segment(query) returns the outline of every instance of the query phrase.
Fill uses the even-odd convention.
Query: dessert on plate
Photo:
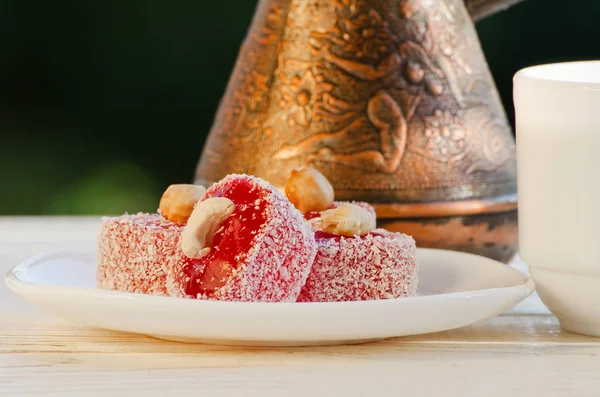
[[[409,236],[376,228],[376,212],[368,203],[336,201],[333,188],[327,179],[315,169],[303,167],[293,171],[282,192],[263,179],[247,175],[229,175],[206,189],[202,186],[179,184],[169,186],[162,196],[157,213],[142,213],[102,218],[98,248],[97,285],[100,289],[194,299],[250,302],[332,302],[399,298],[416,295],[417,267],[414,240]]]
[[[317,230],[315,234],[318,250],[311,271],[298,299],[299,302],[323,302],[389,299],[407,297],[416,295],[418,281],[415,254],[415,243],[412,237],[379,229],[375,229],[362,235],[348,236],[337,233],[330,233]]]
[[[171,185],[163,195],[158,213],[129,215],[103,219],[100,233],[97,284],[99,288],[120,291],[179,297],[218,300],[279,302],[296,300],[305,282],[316,254],[316,245],[313,231],[301,214],[279,191],[262,179],[246,175],[230,175],[207,189],[194,185]]]
[[[334,200],[333,188],[324,176],[314,169],[303,168],[292,171],[285,188],[288,198],[302,211],[314,230],[318,250],[308,278],[298,298],[298,302],[322,302],[385,299],[415,296],[418,282],[416,258],[416,246],[413,237],[400,233],[395,233],[376,228],[376,216],[373,207],[364,202],[340,202]],[[305,186],[311,186],[301,194],[297,194]]]

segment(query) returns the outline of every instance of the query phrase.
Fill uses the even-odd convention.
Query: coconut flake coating
[[[298,299],[299,302],[327,302],[387,299],[412,296],[416,294],[418,280],[415,242],[412,237],[399,233],[394,233],[378,228],[373,233],[360,237],[349,238],[316,231],[318,251],[309,276]]]
[[[207,269],[213,274],[226,274],[218,271],[219,262],[211,261],[211,256],[197,260],[192,260],[184,256],[180,248],[180,238],[183,225],[174,224],[158,215],[139,215],[104,219],[101,232],[98,277],[98,287],[130,292],[215,300],[280,302],[296,300],[307,278],[317,250],[313,232],[302,216],[282,194],[262,179],[245,175],[229,175],[221,181],[211,186],[201,200],[218,196],[230,198],[236,205],[236,210],[220,235],[215,235],[211,251],[216,254],[225,242],[226,236],[238,234],[247,240],[247,236],[252,236],[250,249],[236,253],[236,263],[228,265],[223,272],[227,274],[216,290],[198,290],[197,285],[205,280]],[[260,199],[255,208],[260,210],[261,225],[255,230],[246,230],[246,223],[236,215],[239,200],[230,194],[239,183],[249,187],[248,191],[258,195]]]
[[[183,226],[174,223],[157,214],[147,214],[140,213],[131,215],[124,215],[117,217],[103,217],[101,223],[98,248],[98,262],[96,278],[98,288],[110,290],[165,296],[171,295],[169,289],[170,270],[182,266],[186,260],[179,246],[181,233]]]
[[[265,221],[258,231],[240,228],[240,233],[251,233],[255,235],[252,247],[246,252],[240,252],[238,257],[239,267],[235,268],[226,284],[213,293],[203,293],[197,298],[237,301],[260,301],[271,302],[296,301],[301,289],[307,278],[317,250],[314,234],[300,212],[274,187],[263,179],[246,175],[229,175],[209,188],[202,200],[212,197],[227,197],[236,202],[235,192],[236,186],[242,183],[250,186],[249,194],[260,191],[261,202],[256,202],[257,207],[265,204],[264,215]],[[178,276],[183,279],[189,274],[186,269],[181,269]]]

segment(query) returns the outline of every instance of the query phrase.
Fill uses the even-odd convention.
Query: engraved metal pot
[[[516,1],[475,0],[465,3],[461,0],[260,0],[197,167],[195,182],[208,185],[231,173],[246,173],[261,177],[281,188],[293,168],[308,164],[323,172],[332,182],[338,200],[362,200],[373,204],[377,210],[379,226],[413,235],[419,246],[452,249],[476,253],[507,262],[516,252],[517,236],[515,142],[478,40],[473,21]]]

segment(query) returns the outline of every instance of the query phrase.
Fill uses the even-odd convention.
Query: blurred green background
[[[209,1],[107,0],[1,0],[0,5],[0,175],[1,181],[0,214],[116,214],[124,212],[155,211],[163,189],[171,183],[190,182],[207,133],[256,4],[250,0]],[[521,4],[478,23],[477,27],[483,47],[509,116],[513,123],[512,76],[520,68],[533,64],[567,60],[600,58],[599,0],[528,0]]]

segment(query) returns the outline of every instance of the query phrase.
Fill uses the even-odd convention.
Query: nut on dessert
[[[367,234],[374,230],[376,226],[376,218],[366,209],[357,205],[349,203],[345,203],[336,208],[327,210],[321,213],[321,221],[320,230],[327,232],[348,237],[355,236],[362,236]]]
[[[162,216],[175,223],[186,223],[191,214],[196,204],[204,194],[206,190],[203,186],[199,185],[185,184],[173,184],[166,189],[161,198],[159,205],[159,211]]]
[[[232,214],[235,209],[235,205],[233,201],[224,197],[213,197],[197,203],[182,232],[181,241],[181,247],[183,252],[187,257],[196,259],[204,257],[210,254],[213,238],[222,223]]]
[[[305,213],[313,211],[323,211],[331,208],[334,201],[334,189],[326,177],[315,169],[310,167],[302,167],[292,170],[289,178],[284,187],[286,196],[289,200],[300,212]]]

